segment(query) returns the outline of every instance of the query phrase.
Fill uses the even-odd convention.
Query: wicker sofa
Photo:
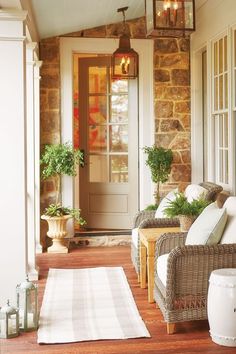
[[[156,211],[146,211],[144,210],[137,213],[134,218],[132,234],[134,232],[138,233],[138,228],[151,228],[168,227],[172,227],[179,226],[179,219],[161,218],[155,218]],[[210,201],[215,201],[218,194],[222,191],[222,187],[214,183],[210,182],[205,182],[198,184],[208,191],[204,198]],[[138,275],[138,281],[139,279],[140,268],[139,249],[139,236],[137,242],[138,243],[134,243],[132,238],[131,245],[131,259],[135,269]]]
[[[187,233],[170,233],[162,235],[158,241],[156,247],[155,273],[154,298],[162,313],[167,324],[167,331],[170,335],[175,332],[176,323],[181,322],[207,319],[207,304],[208,284],[210,275],[213,270],[221,268],[236,268],[236,235],[235,231],[236,223],[236,197],[231,197],[231,210],[234,203],[233,211],[231,214],[225,202],[225,210],[229,213],[227,222],[220,243],[213,245],[185,245]],[[158,258],[164,255],[167,256],[166,261],[166,267],[160,267],[158,272]],[[225,238],[226,232],[229,239]]]

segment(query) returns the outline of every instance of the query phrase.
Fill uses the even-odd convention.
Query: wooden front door
[[[79,180],[80,198],[80,207],[87,222],[88,228],[123,229],[131,228],[133,217],[138,209],[138,120],[137,97],[137,80],[120,80],[112,81],[111,76],[111,56],[79,58],[79,77],[80,147],[85,153],[85,167],[80,170]]]

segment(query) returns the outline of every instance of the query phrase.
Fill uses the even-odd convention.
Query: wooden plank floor
[[[41,304],[48,271],[49,268],[80,268],[106,266],[123,266],[135,300],[141,315],[152,337],[135,339],[82,342],[68,344],[42,345],[37,344],[37,332],[25,333],[21,333],[19,337],[12,339],[0,341],[0,353],[23,354],[37,353],[54,354],[102,354],[107,353],[111,354],[116,353],[135,354],[142,353],[165,354],[208,353],[236,353],[236,348],[229,348],[216,345],[211,341],[208,330],[208,325],[207,321],[196,321],[189,323],[179,324],[177,328],[179,333],[172,335],[167,335],[166,331],[166,327],[161,314],[154,304],[147,303],[147,289],[140,289],[137,281],[137,277],[130,260],[130,247],[124,246],[117,247],[99,247],[95,248],[85,247],[71,250],[69,254],[51,255],[45,253],[37,256],[37,263],[40,269],[39,292],[39,303]]]

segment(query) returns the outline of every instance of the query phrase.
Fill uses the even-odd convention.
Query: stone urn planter
[[[68,220],[72,218],[72,216],[70,215],[56,216],[51,216],[43,215],[42,214],[41,219],[46,220],[48,224],[48,230],[47,235],[52,239],[53,245],[48,248],[47,252],[52,253],[68,253],[67,241],[65,240],[66,234],[67,236],[66,225]]]

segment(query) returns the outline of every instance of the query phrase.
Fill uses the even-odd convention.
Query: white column
[[[35,230],[36,221],[35,208],[35,199],[36,195],[35,190],[35,128],[35,115],[35,107],[34,109],[35,101],[35,90],[34,86],[35,82],[34,77],[34,68],[35,64],[34,59],[34,51],[38,43],[33,42],[27,43],[26,50],[26,58],[27,62],[26,69],[26,79],[27,101],[27,194],[28,232],[28,266],[27,272],[29,276],[30,280],[38,280],[38,271],[35,262],[36,239]]]
[[[25,58],[26,54],[25,43],[25,28],[24,23],[27,13],[24,11],[8,11],[0,10],[0,111],[0,166],[1,171],[0,176],[0,231],[1,235],[0,252],[0,307],[8,298],[15,304],[15,288],[18,283],[24,280],[27,269],[27,175],[26,136],[26,97]]]
[[[41,80],[40,73],[40,69],[42,65],[42,61],[35,61],[34,72],[34,128],[35,134],[34,138],[35,166],[35,207],[34,205],[35,213],[35,231],[36,249],[36,253],[42,253],[42,246],[40,242],[40,78]]]

